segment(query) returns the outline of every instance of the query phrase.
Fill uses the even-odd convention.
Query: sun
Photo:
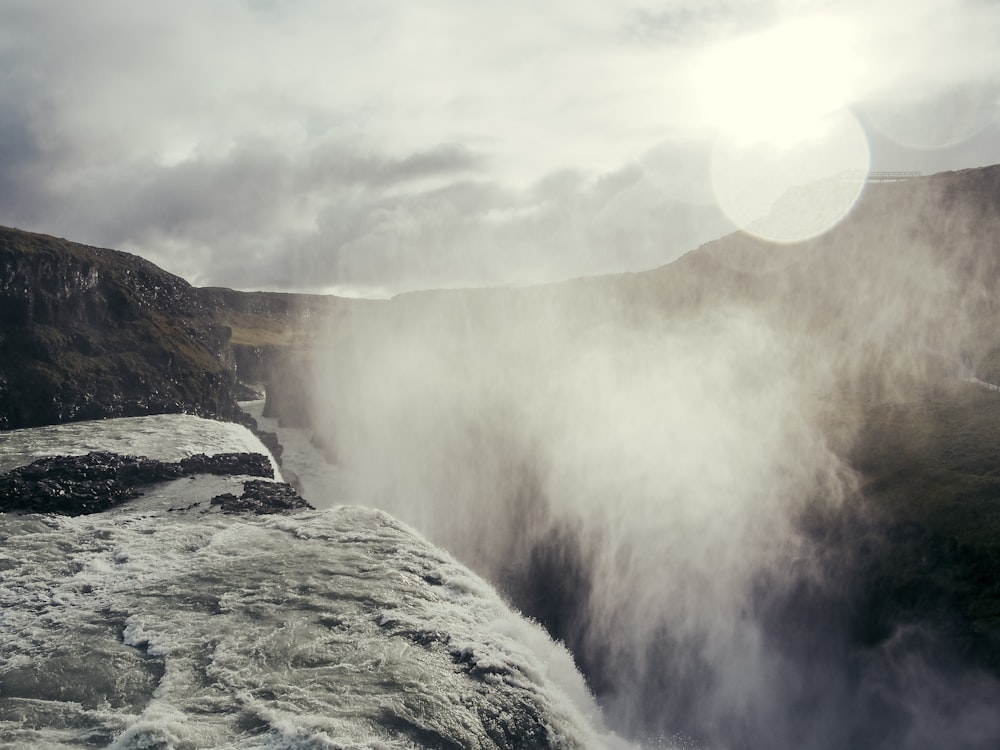
[[[861,67],[853,50],[852,37],[846,24],[829,18],[811,18],[786,22],[768,30],[730,40],[708,50],[695,65],[695,85],[702,115],[707,125],[722,136],[739,144],[762,143],[777,147],[789,147],[817,134],[826,116],[850,104]]]
[[[714,189],[719,206],[732,222],[746,231],[772,241],[786,243],[801,241],[825,232],[847,214],[860,195],[871,157],[865,132],[849,110],[860,69],[852,50],[849,27],[830,19],[788,21],[769,30],[733,40],[707,51],[696,67],[696,86],[705,124],[716,136],[711,168]]]
[[[845,109],[826,119],[824,127],[809,138],[798,137],[793,146],[777,146],[762,142],[739,145],[721,140],[712,151],[711,178],[718,205],[735,225],[756,236],[778,243],[796,243],[824,233],[845,217],[862,193],[869,164],[869,151],[867,139],[860,125]]]

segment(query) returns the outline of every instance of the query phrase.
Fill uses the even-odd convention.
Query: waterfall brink
[[[616,740],[597,731],[601,717],[567,651],[509,608],[487,583],[382,511],[344,505],[283,515],[256,516],[221,514],[206,499],[239,484],[240,477],[198,476],[156,484],[142,497],[106,512],[81,517],[0,514],[0,743],[26,747],[246,747],[261,748],[371,747],[598,748]],[[189,418],[168,420],[115,420],[79,426],[90,447],[133,436],[132,444],[167,457],[180,450],[215,451],[253,442],[227,425]],[[64,431],[46,428],[4,434],[6,455],[34,454],[71,445]]]

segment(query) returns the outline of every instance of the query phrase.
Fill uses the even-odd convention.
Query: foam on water
[[[533,625],[511,612],[486,583],[379,511],[348,507],[300,514],[293,517],[232,518],[194,508],[182,512],[161,507],[168,497],[188,503],[195,483],[179,479],[160,492],[155,505],[78,518],[5,517],[0,522],[4,543],[1,564],[0,738],[30,747],[53,743],[68,747],[230,747],[253,738],[256,747],[405,747],[454,743],[469,747],[501,747],[524,731],[577,748],[595,743],[585,728],[597,715],[568,654]]]
[[[486,582],[383,512],[348,505],[284,516],[223,516],[207,499],[239,486],[239,478],[198,476],[156,485],[142,498],[106,513],[84,516],[0,515],[0,745],[13,748],[216,748],[605,747],[618,741],[601,733],[599,712],[566,649],[511,610]],[[150,452],[169,457],[172,451],[188,450],[190,435],[168,432],[170,445]]]

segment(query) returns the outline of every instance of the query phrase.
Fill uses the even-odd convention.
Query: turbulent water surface
[[[596,733],[597,711],[567,652],[540,629],[510,610],[484,581],[381,511],[343,505],[286,516],[228,516],[209,506],[209,497],[238,489],[241,478],[197,477],[156,485],[140,499],[109,512],[88,516],[0,515],[0,744],[4,747],[223,748],[604,747],[611,739]],[[101,422],[4,434],[0,449],[7,468],[46,453],[77,453],[100,448],[173,459],[195,452],[264,450],[247,430],[191,417]]]

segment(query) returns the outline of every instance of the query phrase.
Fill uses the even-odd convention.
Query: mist
[[[943,207],[949,186],[940,180],[915,193],[873,191],[848,222],[822,238],[795,246],[774,246],[740,234],[701,248],[662,270],[531,288],[407,294],[336,319],[312,365],[312,411],[316,432],[351,478],[355,501],[389,510],[490,579],[520,609],[569,646],[613,729],[637,742],[660,746],[837,748],[851,745],[900,748],[989,746],[999,735],[1000,683],[958,654],[933,624],[870,617],[872,563],[888,553],[877,523],[859,499],[860,476],[848,460],[858,437],[850,410],[861,400],[891,403],[930,387],[951,387],[969,350],[981,350],[990,270],[975,262],[982,211]],[[961,241],[941,244],[942,232]]]

